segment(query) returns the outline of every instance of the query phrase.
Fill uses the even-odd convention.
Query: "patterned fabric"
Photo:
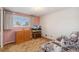
[[[44,44],[41,46],[42,50],[42,51],[47,52],[54,52],[63,51],[60,49],[62,49],[61,45],[58,44],[58,43],[51,41],[49,42],[48,42]]]
[[[75,48],[79,48],[79,32],[74,32],[76,33],[73,33],[69,36],[71,36],[70,39],[70,45],[74,47]]]
[[[41,48],[44,49],[46,51],[50,52],[51,51],[61,51],[65,52],[66,51],[71,52],[72,50],[72,52],[76,51],[74,52],[79,51],[79,32],[75,32],[71,33],[69,37],[65,36],[58,37],[56,43],[60,44],[58,45],[53,42],[50,42],[49,44],[49,42],[43,45],[44,47]],[[59,47],[59,45],[60,45],[60,46]],[[54,48],[54,46],[55,46],[55,47]],[[60,50],[58,50],[58,49],[59,49]]]

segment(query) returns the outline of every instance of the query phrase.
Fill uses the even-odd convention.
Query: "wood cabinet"
[[[41,30],[33,30],[32,33],[32,37],[35,38],[40,38],[41,36]]]
[[[32,39],[32,34],[31,30],[24,30],[20,31],[17,31],[16,34],[16,44],[18,44]]]

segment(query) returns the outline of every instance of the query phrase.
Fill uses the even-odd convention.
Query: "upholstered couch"
[[[48,42],[42,45],[41,47],[42,51],[47,52],[67,52],[65,51],[71,52],[75,52],[79,51],[79,32],[74,32],[72,33],[68,36],[62,36],[57,38],[56,41],[53,42],[53,41]]]

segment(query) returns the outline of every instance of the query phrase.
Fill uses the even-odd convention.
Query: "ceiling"
[[[64,9],[64,7],[39,7],[41,8],[35,7],[37,8],[33,7],[8,7],[4,8],[14,12],[18,12],[25,13],[30,15],[39,16],[45,15],[49,13],[52,13],[59,10]]]

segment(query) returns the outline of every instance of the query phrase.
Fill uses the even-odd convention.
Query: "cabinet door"
[[[27,40],[27,41],[32,39],[32,34],[31,30],[25,30],[25,40]]]
[[[22,33],[23,35],[22,31],[17,31],[16,34],[16,42],[17,44],[22,42],[23,38]]]

